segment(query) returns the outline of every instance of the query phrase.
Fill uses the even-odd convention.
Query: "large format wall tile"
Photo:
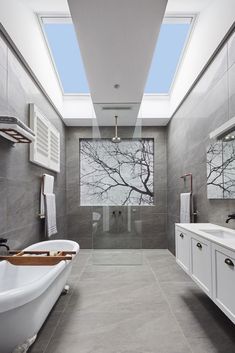
[[[6,70],[7,70],[7,46],[3,39],[1,37],[0,40],[0,66]]]
[[[98,248],[138,248],[142,246],[145,248],[166,248],[167,244],[166,229],[167,199],[167,172],[166,157],[167,153],[166,148],[166,128],[162,127],[146,127],[142,128],[141,137],[154,138],[154,206],[140,206],[134,207],[136,210],[135,217],[132,217],[131,224],[131,231],[125,230],[125,224],[117,224],[115,229],[114,219],[112,217],[112,213],[116,209],[110,206],[110,217],[111,231],[107,233],[103,231],[103,209],[98,207],[94,208],[85,206],[80,206],[79,173],[79,138],[92,138],[92,128],[68,128],[66,138],[67,150],[67,169],[66,178],[67,190],[68,237],[78,241],[82,247],[91,247],[93,238],[93,247]],[[120,127],[119,132],[120,136],[128,138],[133,136],[134,127]],[[113,128],[105,127],[100,130],[102,138],[109,138],[113,136]],[[101,216],[100,221],[92,226],[92,211],[100,212]],[[126,220],[126,216],[127,208],[125,207],[117,207]],[[138,228],[142,228],[142,240],[137,233]]]
[[[235,33],[233,33],[233,34],[228,42],[228,68],[230,68],[235,62]]]
[[[225,220],[229,212],[234,212],[235,208],[235,200],[207,200],[207,190],[206,151],[209,144],[209,133],[231,118],[235,115],[235,78],[234,51],[235,43],[233,35],[221,50],[191,92],[173,118],[168,126],[167,155],[168,160],[167,165],[168,193],[167,191],[168,216],[167,225],[168,247],[173,253],[175,250],[175,240],[174,242],[175,223],[179,221],[180,199],[180,193],[189,190],[189,185],[184,183],[180,176],[186,173],[193,173],[194,206],[198,211],[197,222],[209,222],[225,226]],[[231,222],[228,226],[235,229],[235,224]]]
[[[231,118],[235,117],[235,65],[234,65],[229,69],[228,73],[229,79],[229,118]],[[234,41],[235,43],[235,40]]]
[[[63,123],[36,84],[12,52],[0,37],[0,115],[12,115],[19,118],[28,125],[29,121],[29,103],[35,103],[44,113],[59,131],[61,138],[61,173],[57,174],[29,162],[29,146],[26,144],[13,144],[0,136],[0,237],[5,237],[9,239],[10,247],[19,249],[38,241],[43,240],[44,236],[44,221],[39,219],[38,215],[39,211],[40,179],[43,173],[48,173],[55,176],[55,191],[57,203],[57,223],[58,233],[56,237],[66,237],[67,230],[66,207],[66,186],[65,181],[66,177],[65,144],[65,128]]]

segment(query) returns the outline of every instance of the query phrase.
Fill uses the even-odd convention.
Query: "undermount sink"
[[[202,231],[213,236],[218,237],[216,238],[227,239],[231,239],[235,240],[235,232],[233,235],[233,233],[218,229],[200,229],[200,231]]]

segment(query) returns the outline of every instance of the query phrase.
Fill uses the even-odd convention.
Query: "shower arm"
[[[118,137],[117,130],[117,120],[118,116],[116,114],[115,116],[115,137],[117,138]]]

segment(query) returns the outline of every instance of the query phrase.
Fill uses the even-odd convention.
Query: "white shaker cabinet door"
[[[235,323],[235,252],[227,249],[216,244],[212,244],[212,258],[213,280],[213,300],[228,317]]]
[[[211,243],[208,241],[195,235],[192,235],[191,240],[191,275],[194,281],[205,291],[207,295],[211,296],[212,288],[212,283],[211,279],[212,275],[211,264]]]
[[[190,242],[190,238],[187,232],[181,230],[180,228],[176,227],[175,237],[176,243],[176,260],[179,265],[189,274],[190,270],[189,268],[190,262],[190,246],[189,248]]]

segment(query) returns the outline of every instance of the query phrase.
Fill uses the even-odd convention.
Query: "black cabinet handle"
[[[224,262],[228,265],[232,267],[234,267],[234,264],[232,260],[228,258],[226,258]]]
[[[202,247],[201,243],[198,242],[196,246],[200,249],[202,249]]]
[[[183,240],[184,236],[183,233],[180,233],[180,236]]]

